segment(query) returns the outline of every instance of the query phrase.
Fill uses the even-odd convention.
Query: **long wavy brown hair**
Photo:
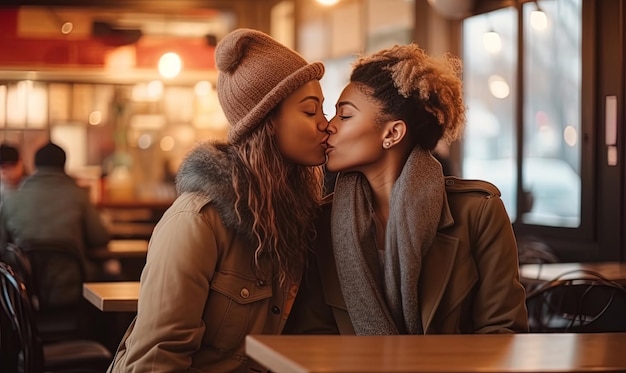
[[[264,123],[251,133],[247,139],[232,145],[239,162],[233,162],[232,178],[237,197],[235,208],[240,221],[242,213],[249,209],[253,219],[252,232],[257,241],[254,258],[257,270],[262,270],[259,262],[261,257],[268,256],[277,264],[280,283],[299,278],[305,265],[307,254],[315,234],[314,223],[322,196],[322,168],[295,164],[282,156],[275,141],[274,128],[271,120],[266,119]],[[247,209],[241,205],[247,202]]]

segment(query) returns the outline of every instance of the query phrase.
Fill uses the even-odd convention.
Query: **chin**
[[[322,154],[318,157],[312,157],[305,159],[299,159],[291,158],[291,161],[299,165],[310,167],[323,165],[326,161],[326,158],[324,154]]]
[[[314,166],[319,166],[324,165],[327,161],[327,157],[325,151],[325,149],[321,148],[318,155],[315,159],[311,165]]]
[[[335,149],[333,151],[327,154],[327,161],[325,167],[327,171],[332,172],[337,172],[342,171],[344,170],[340,170],[342,163],[341,161],[342,157],[339,157]]]
[[[331,172],[336,172],[341,171],[336,167],[334,167],[333,163],[329,161],[327,161],[325,167],[326,171]]]
[[[326,159],[325,155],[322,155],[319,159],[312,163],[311,166],[320,166],[325,164],[326,163]]]

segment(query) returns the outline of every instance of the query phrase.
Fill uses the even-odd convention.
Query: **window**
[[[551,0],[525,3],[518,8],[506,8],[471,17],[463,21],[463,46],[465,97],[469,109],[467,126],[463,144],[463,177],[483,179],[493,182],[501,191],[503,200],[512,221],[517,224],[570,228],[578,228],[581,224],[581,154],[582,28],[582,0]],[[521,87],[517,84],[520,69],[523,83]],[[518,29],[523,30],[523,35],[518,35]],[[519,18],[518,9],[523,13]],[[521,19],[522,27],[517,27]]]

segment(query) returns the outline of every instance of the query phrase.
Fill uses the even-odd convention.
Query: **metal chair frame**
[[[626,288],[618,283],[607,279],[599,273],[586,270],[576,270],[564,273],[552,280],[539,285],[527,294],[526,301],[529,313],[530,332],[626,332]],[[614,319],[610,319],[613,315],[619,315]],[[582,274],[580,276],[571,277],[576,274]]]

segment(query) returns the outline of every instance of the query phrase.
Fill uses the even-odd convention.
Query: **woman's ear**
[[[389,121],[385,126],[385,129],[383,143],[386,149],[393,146],[401,141],[406,135],[406,123],[402,120]]]

